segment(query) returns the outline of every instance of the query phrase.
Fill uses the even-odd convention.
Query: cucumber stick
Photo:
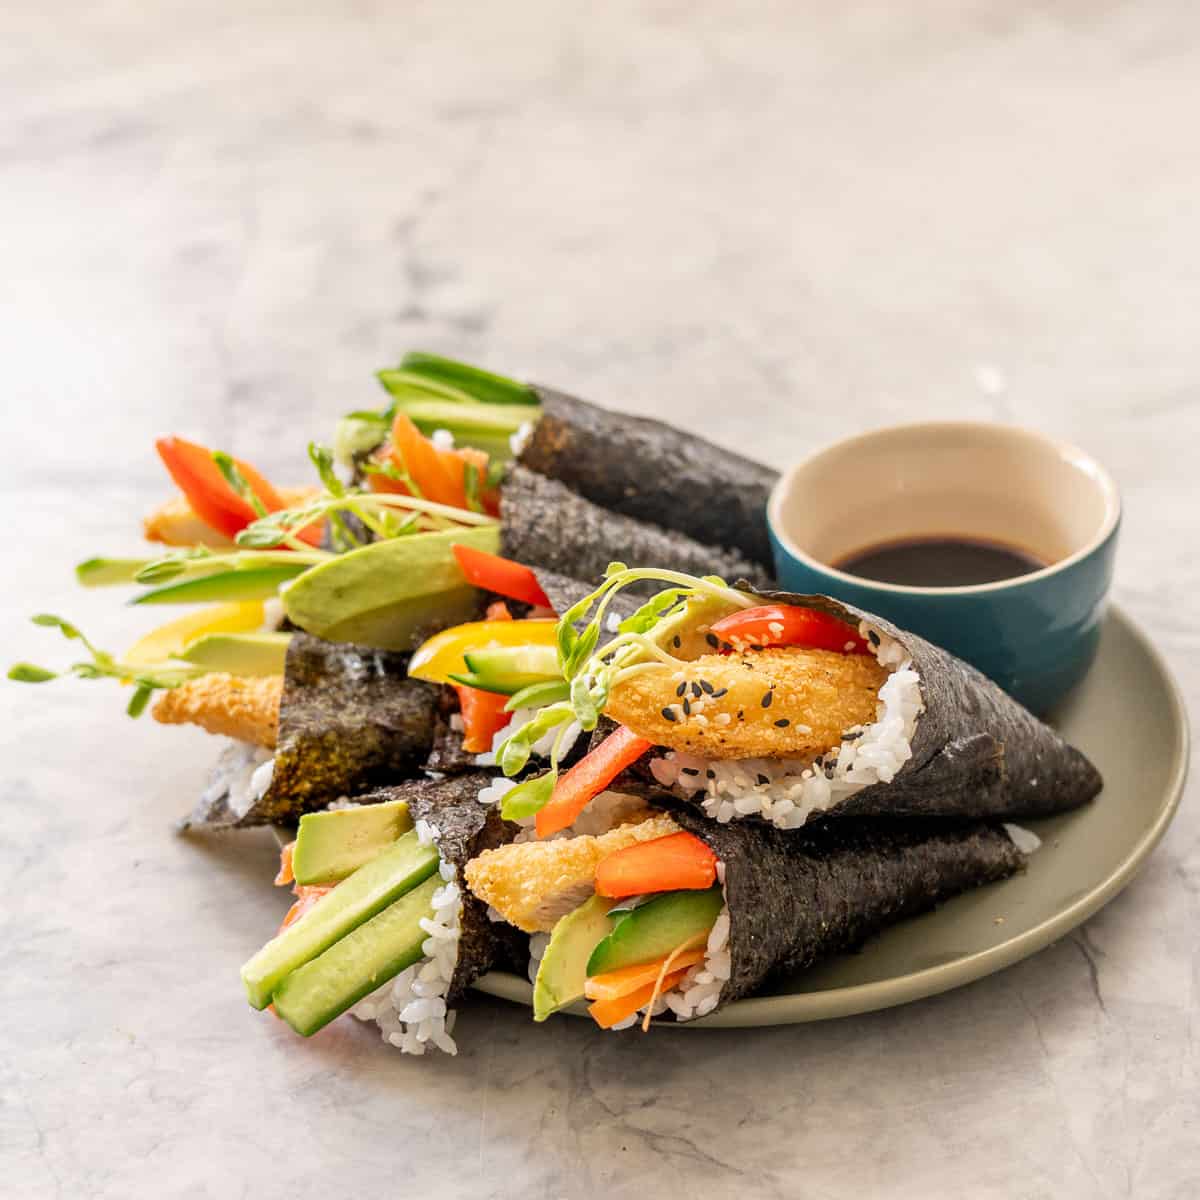
[[[276,565],[224,571],[158,587],[133,598],[132,604],[197,603],[211,601],[244,601],[264,599],[274,596],[282,584],[312,568],[311,562],[300,561],[292,565]]]
[[[301,1036],[311,1036],[373,991],[422,958],[422,945],[428,935],[420,926],[421,919],[433,916],[432,897],[443,882],[439,874],[432,876],[284,978],[274,993],[275,1012]]]
[[[257,1009],[265,1008],[284,979],[436,872],[439,854],[433,844],[420,844],[414,831],[402,836],[393,846],[358,869],[298,921],[277,935],[243,966],[241,974],[250,1004]]]
[[[536,418],[536,411],[527,405],[499,405],[479,403],[460,404],[441,400],[420,398],[412,400],[402,400],[400,406],[424,432],[443,427],[465,440],[473,433],[500,435],[510,435],[517,432],[523,424]]]
[[[536,405],[538,401],[537,394],[530,386],[476,367],[426,352],[414,351],[406,354],[400,364],[400,370],[408,372],[449,385],[462,391],[472,400],[489,403]]]
[[[499,647],[469,651],[464,654],[464,660],[470,672],[469,676],[452,675],[451,678],[488,691],[511,695],[534,684],[562,681],[556,647],[547,645],[527,645],[523,646]]]

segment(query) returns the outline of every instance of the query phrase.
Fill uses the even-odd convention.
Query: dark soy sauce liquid
[[[832,563],[837,569],[863,578],[900,585],[927,587],[952,587],[985,584],[1018,577],[1041,569],[1047,564],[1023,549],[987,540],[948,536],[932,536],[897,540],[868,547]]]

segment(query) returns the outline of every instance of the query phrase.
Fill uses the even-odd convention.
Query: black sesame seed
[[[734,653],[734,648],[731,642],[722,642],[720,647],[723,652],[728,653]]]
[[[862,736],[863,730],[855,730],[843,734],[843,741],[852,741]]]
[[[786,727],[790,724],[790,720],[787,718],[782,718],[775,721],[774,723],[776,726],[781,728]]]
[[[706,636],[705,641],[713,648],[719,648],[719,640],[716,635],[710,632]]]
[[[679,697],[683,696],[687,688],[687,681],[685,680],[678,685],[675,694]]]
[[[706,770],[706,777],[711,780],[715,779],[715,771],[711,768]]]
[[[673,722],[676,720],[676,715],[671,707],[664,707],[661,711],[662,716],[668,721]]]
[[[739,709],[737,714],[737,718],[740,722],[744,720],[744,710]]]
[[[728,693],[728,689],[723,687],[723,688],[713,691],[709,688],[709,693],[712,699],[718,699],[724,696]]]
[[[773,690],[769,690],[763,694],[761,701],[761,706],[765,709],[771,706],[773,699]]]
[[[711,696],[714,694],[714,689],[712,684],[708,681],[702,678],[699,682],[702,690]]]
[[[880,646],[880,639],[878,634],[872,630],[873,631],[868,631],[868,637],[873,646]]]
[[[673,639],[673,647],[677,649],[681,647],[681,639],[679,635],[675,635]]]
[[[770,780],[767,775],[760,773],[757,776],[757,784],[760,786],[765,786],[769,784]]]
[[[696,698],[700,698],[703,694],[699,683],[693,682],[691,686],[693,696]]]
[[[683,713],[687,716],[691,716],[691,707],[689,698],[684,698],[682,704]]]
[[[765,647],[760,644],[753,644],[750,646],[750,650],[759,652],[763,651]]]
[[[681,769],[681,773],[691,776],[699,776],[699,770],[695,768],[685,767]]]

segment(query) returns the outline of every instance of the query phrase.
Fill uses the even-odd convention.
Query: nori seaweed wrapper
[[[773,979],[794,974],[836,953],[852,950],[887,926],[930,909],[960,892],[1013,875],[1026,860],[1001,827],[979,823],[890,820],[829,822],[800,834],[791,834],[757,823],[737,822],[721,826],[696,813],[670,805],[678,824],[708,844],[725,866],[725,896],[730,915],[731,976],[721,993],[719,1006],[754,993]]]
[[[292,637],[286,657],[274,770],[268,792],[236,823],[241,826],[291,820],[340,797],[416,775],[423,766],[432,744],[437,691],[433,685],[407,676],[408,654],[327,641],[299,632]]]
[[[536,386],[543,412],[519,456],[519,463],[543,475],[560,481],[588,500],[621,515],[665,526],[710,547],[730,547],[770,572],[772,559],[765,512],[768,496],[777,478],[776,471],[664,422],[610,411],[557,391]],[[621,556],[623,562],[661,562],[653,557]]]
[[[431,748],[425,764],[426,770],[448,775],[454,775],[477,770],[476,755],[463,749],[463,733],[451,727],[450,718],[459,712],[459,704],[454,690],[448,686],[442,686],[437,689],[434,724]]]
[[[588,582],[536,565],[533,569],[538,582],[556,614],[562,614],[593,592],[600,583],[600,579]],[[607,612],[616,614],[618,619],[623,620],[634,613],[640,604],[633,596],[620,591],[611,599]]]
[[[498,807],[480,804],[478,794],[491,780],[490,772],[475,772],[440,781],[413,781],[355,798],[362,804],[399,800],[406,802],[413,821],[424,820],[437,828],[434,839],[443,860],[456,866],[463,899],[458,959],[446,1002],[452,1005],[475,979],[494,968],[525,972],[529,956],[527,936],[506,923],[489,921],[486,906],[467,889],[462,874],[468,860],[513,840],[520,827],[501,818]]]
[[[727,579],[745,577],[765,586],[771,581],[768,573],[742,553],[724,549],[715,542],[702,543],[683,533],[661,527],[645,518],[637,518],[604,508],[577,495],[568,486],[516,464],[511,467],[501,489],[502,555],[532,567],[543,567],[564,576],[599,583],[610,561],[621,561],[634,566],[649,564],[697,575],[717,574]]]
[[[1102,776],[1090,760],[976,669],[946,651],[878,617],[828,597],[759,590],[743,581],[736,586],[768,601],[823,610],[857,627],[860,620],[903,645],[919,675],[924,705],[911,742],[912,756],[889,783],[876,783],[845,799],[831,812],[839,816],[948,816],[978,819],[1013,819],[1044,816],[1079,806],[1097,796],[1103,785]]]

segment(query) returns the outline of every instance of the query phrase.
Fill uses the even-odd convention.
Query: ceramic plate
[[[843,956],[777,984],[771,994],[735,1002],[712,1017],[688,1024],[689,1028],[722,1028],[795,1023],[850,1015],[901,1004],[966,984],[1021,960],[1062,937],[1121,892],[1161,838],[1179,804],[1188,762],[1188,730],[1184,704],[1164,662],[1132,620],[1114,608],[1105,622],[1097,661],[1084,683],[1055,715],[1053,723],[1092,758],[1104,775],[1105,788],[1095,802],[1073,813],[1029,824],[1044,842],[1022,875],[954,899],[933,913],[902,923],[867,943],[858,954]],[[474,985],[484,993],[527,1004],[532,1000],[530,983],[512,974],[493,972]]]

